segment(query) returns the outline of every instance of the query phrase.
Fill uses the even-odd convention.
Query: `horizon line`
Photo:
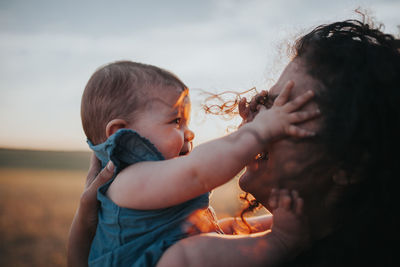
[[[72,152],[70,153],[77,152],[84,152],[91,153],[91,151],[89,148],[85,150],[86,149],[73,149],[55,148],[42,148],[24,147],[18,147],[6,146],[0,145],[0,150],[5,150],[24,151],[30,151],[49,152]]]

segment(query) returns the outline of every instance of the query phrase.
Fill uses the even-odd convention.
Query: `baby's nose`
[[[184,138],[185,142],[190,142],[194,139],[195,135],[194,132],[188,129],[186,130],[185,130],[184,134]]]

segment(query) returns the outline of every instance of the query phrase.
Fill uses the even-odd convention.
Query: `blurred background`
[[[287,47],[299,36],[320,24],[351,18],[361,18],[354,10],[359,8],[385,25],[385,31],[398,36],[400,0],[329,1],[295,0],[218,0],[186,1],[182,0],[156,1],[121,0],[117,1],[98,0],[94,1],[42,1],[1,0],[0,5],[0,242],[0,266],[66,266],[65,247],[70,224],[82,191],[90,156],[80,121],[80,100],[84,87],[90,76],[99,66],[118,60],[130,60],[155,65],[172,71],[189,86],[193,107],[191,127],[196,132],[195,145],[225,134],[228,129],[241,121],[237,118],[230,120],[206,114],[201,106],[206,96],[203,92],[244,91],[256,86],[259,91],[270,87],[288,61]],[[212,203],[220,218],[237,214],[241,207],[238,197],[239,191],[236,178],[213,193]]]

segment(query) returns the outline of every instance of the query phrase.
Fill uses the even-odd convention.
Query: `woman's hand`
[[[84,191],[81,196],[79,206],[77,210],[70,229],[67,250],[67,258],[68,266],[88,266],[88,259],[91,243],[95,234],[98,220],[97,213],[99,204],[97,200],[97,189],[112,178],[114,170],[114,166],[111,161],[107,165],[104,169],[100,171],[101,166],[99,161],[93,153],[91,160]]]
[[[83,214],[85,214],[85,218],[87,226],[94,226],[93,232],[93,236],[96,229],[98,218],[97,213],[99,204],[97,200],[97,189],[101,186],[107,182],[112,178],[114,170],[114,164],[110,161],[104,169],[100,172],[100,161],[92,154],[90,165],[87,177],[84,191],[81,196],[79,209],[81,209]]]

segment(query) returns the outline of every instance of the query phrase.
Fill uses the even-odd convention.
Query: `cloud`
[[[355,16],[353,9],[361,5],[375,10],[377,19],[387,24],[387,29],[393,31],[399,23],[396,11],[400,9],[399,3],[395,1],[263,1],[259,0],[247,1],[210,0],[206,1],[124,1],[112,2],[104,0],[98,1],[24,1],[15,0],[0,2],[0,115],[1,123],[6,126],[0,135],[0,145],[8,144],[11,139],[20,144],[35,144],[44,146],[49,142],[62,144],[62,140],[70,140],[68,146],[84,147],[79,115],[80,97],[86,82],[98,66],[115,60],[126,59],[152,64],[171,70],[179,76],[192,88],[199,88],[214,92],[231,89],[242,90],[255,85],[263,89],[267,79],[276,77],[285,62],[285,57],[280,61],[280,50],[284,50],[284,45],[301,32],[319,24]],[[29,134],[21,135],[21,130]],[[193,97],[195,104],[198,99]]]

